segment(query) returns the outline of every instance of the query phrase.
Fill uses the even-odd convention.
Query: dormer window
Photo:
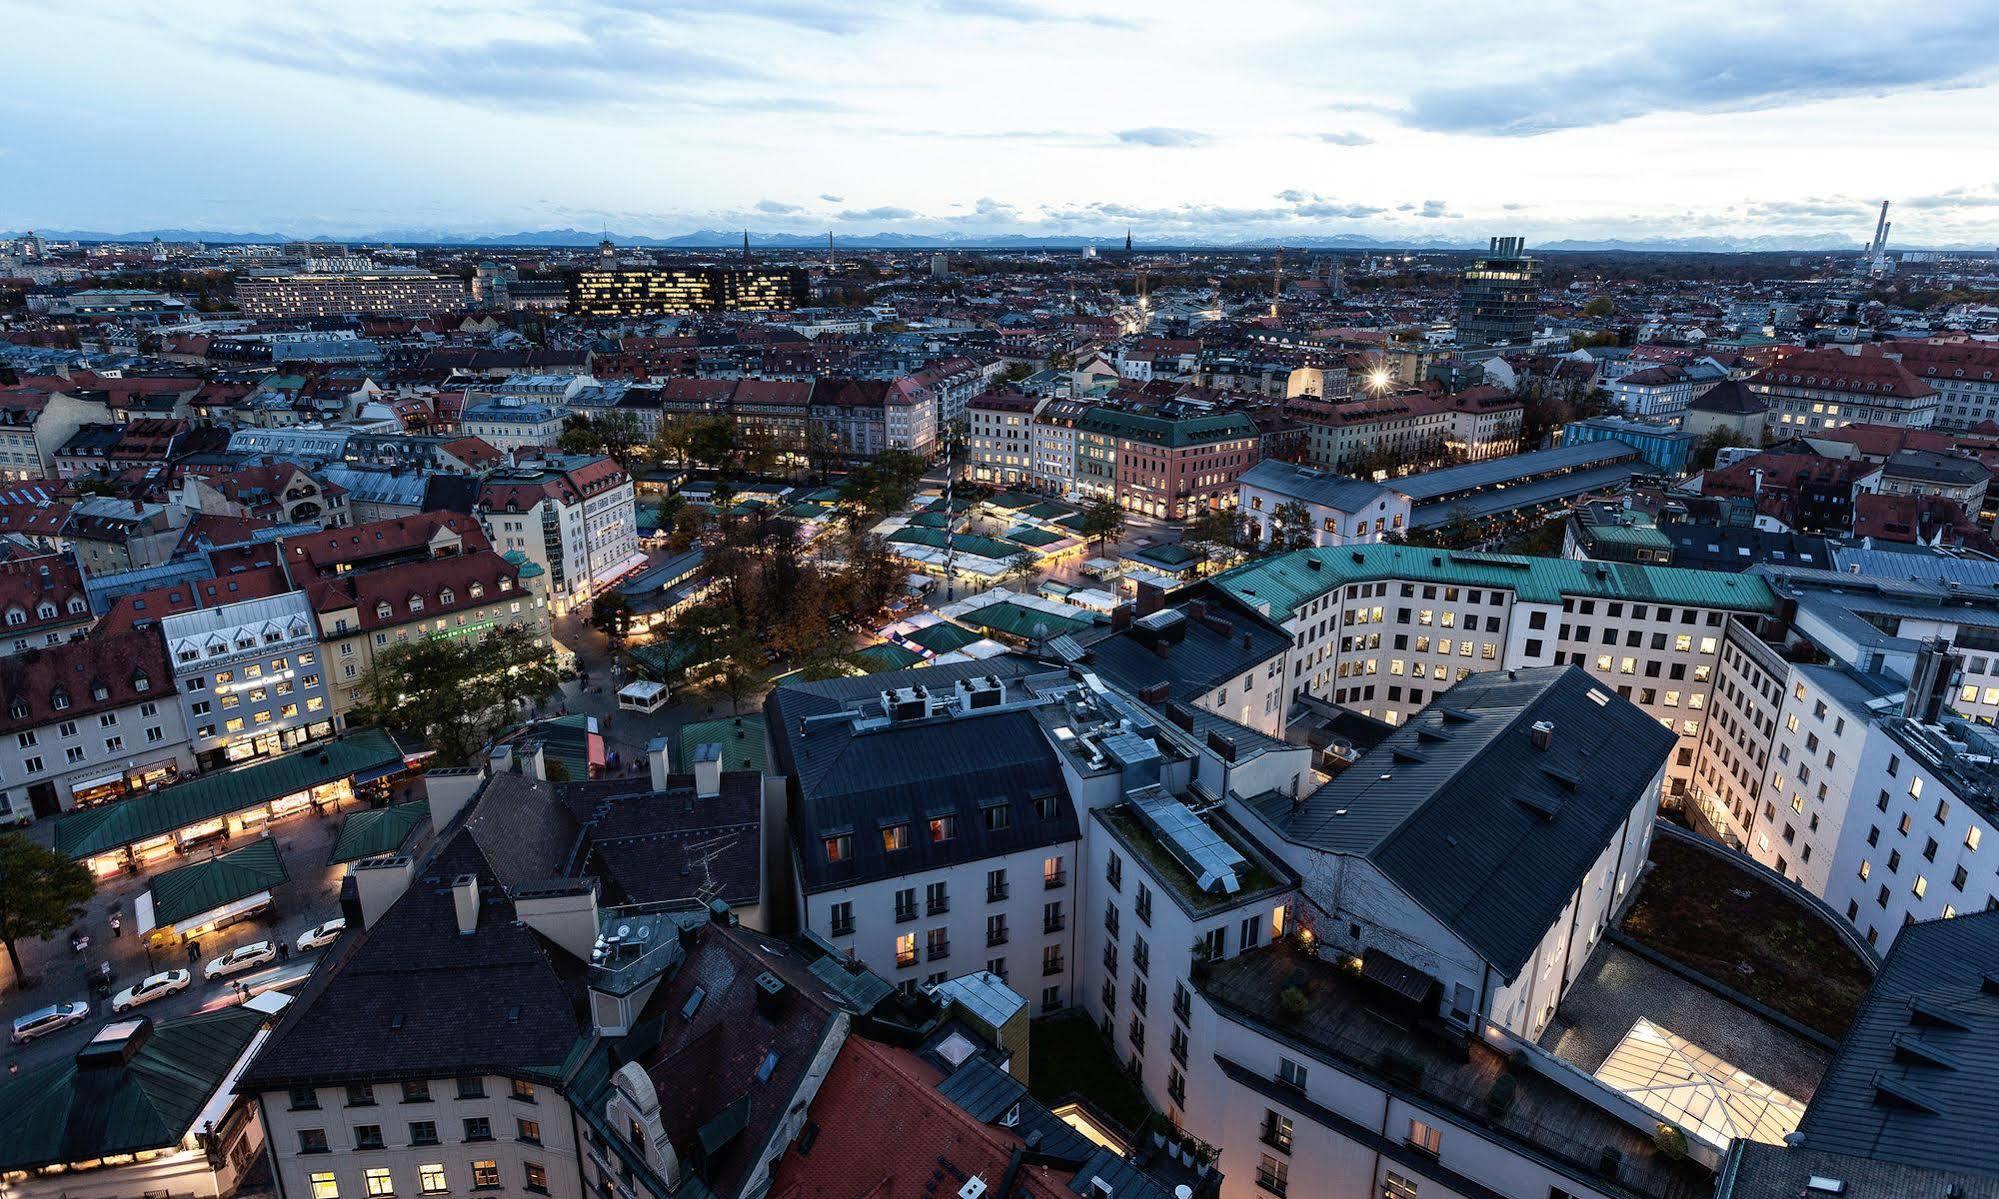
[[[52,691],[50,696],[52,705],[56,710],[66,710],[70,705],[70,697],[65,689],[59,687]]]
[[[423,610],[425,606],[423,598],[419,595],[412,594],[408,600],[408,607],[411,612],[419,612]]]
[[[23,700],[17,699],[11,705],[9,710],[11,719],[20,720],[28,718],[30,711],[28,706]]]
[[[510,591],[513,585],[511,579],[502,576],[498,581],[499,589],[503,592]]]
[[[441,590],[439,597],[440,604],[445,605],[449,605],[455,602],[455,594],[453,590],[447,587]]]
[[[100,702],[108,700],[110,693],[108,688],[100,682],[93,684],[91,691],[92,696],[94,700]]]
[[[57,610],[54,604],[44,600],[37,608],[37,616],[41,619],[49,619],[54,618],[57,614]]]
[[[5,619],[7,624],[16,626],[28,623],[28,614],[23,610],[16,607],[8,609]]]
[[[483,597],[485,588],[482,583],[476,581],[471,583],[468,589],[469,597],[475,600]]]
[[[145,692],[150,690],[150,681],[148,676],[142,673],[134,676],[132,682],[133,690],[137,692]]]
[[[386,601],[382,601],[377,604],[376,613],[377,617],[381,619],[389,619],[392,615],[392,608]]]

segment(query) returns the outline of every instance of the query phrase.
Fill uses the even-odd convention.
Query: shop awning
[[[268,892],[289,878],[274,837],[260,837],[241,848],[164,873],[154,879],[145,897],[151,900],[151,919],[155,926],[195,924],[233,904],[263,895],[268,903]],[[140,910],[140,935],[148,932],[145,910]]]
[[[202,822],[253,809],[281,797],[384,767],[400,768],[404,758],[392,739],[380,730],[371,729],[232,770],[208,774],[105,805],[73,811],[58,818],[53,831],[53,847],[73,860],[80,860],[115,851]]]

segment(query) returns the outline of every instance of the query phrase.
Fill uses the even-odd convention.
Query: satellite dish
[[[638,929],[637,938],[642,941],[648,940],[652,934],[653,930],[652,926],[648,925],[643,925]]]
[[[626,924],[622,924],[618,927],[616,935],[621,939],[630,936],[630,926]]]

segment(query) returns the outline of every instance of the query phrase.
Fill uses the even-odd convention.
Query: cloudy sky
[[[1256,0],[1236,4],[1035,0],[448,0],[442,3],[195,0],[168,5],[0,0],[9,85],[0,90],[0,227],[123,230],[164,227],[352,235],[386,229],[495,233],[561,227],[663,235],[705,228],[800,232],[1010,232],[1235,238],[1354,234],[1376,237],[1845,236],[1864,241],[1879,200],[1892,197],[1899,245],[1999,244],[1999,0],[1860,4],[1375,2]]]

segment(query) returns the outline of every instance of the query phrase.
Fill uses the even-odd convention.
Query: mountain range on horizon
[[[319,241],[342,243],[510,248],[575,248],[593,246],[607,236],[617,246],[653,249],[728,249],[742,246],[744,231],[705,229],[669,236],[592,232],[570,228],[534,230],[499,234],[468,234],[437,229],[394,228],[349,235],[160,228],[121,232],[67,229],[35,230],[48,239],[104,243],[163,241],[256,244]],[[1865,248],[1861,241],[1837,234],[1710,236],[1638,238],[1565,238],[1528,246],[1543,253],[1579,252],[1712,253],[1856,252]],[[1123,233],[1111,236],[884,232],[835,235],[835,247],[851,250],[985,249],[1006,250],[1122,248]],[[1470,252],[1484,248],[1484,239],[1419,238],[1402,239],[1343,234],[1241,238],[1192,237],[1151,240],[1139,235],[1135,243],[1139,249],[1215,249],[1432,250]],[[825,247],[825,235],[749,231],[752,249],[811,250]],[[1895,249],[1990,250],[1989,246],[1955,244],[1932,246],[1899,246]],[[30,230],[0,232],[0,238],[16,238]]]

